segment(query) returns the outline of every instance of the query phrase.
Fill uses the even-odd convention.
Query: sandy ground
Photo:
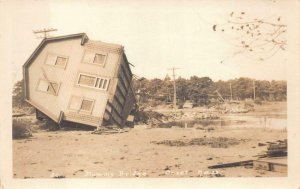
[[[278,176],[287,176],[286,173],[272,172],[252,169],[241,167],[211,170],[206,167],[214,164],[255,159],[253,156],[266,150],[266,146],[258,147],[258,142],[263,142],[287,139],[287,135],[286,131],[249,128],[218,128],[209,132],[192,128],[157,128],[149,129],[144,126],[137,126],[128,132],[108,135],[103,135],[91,134],[91,131],[58,131],[54,132],[38,131],[31,139],[13,140],[13,170],[15,178],[50,178],[54,176],[63,176],[67,178],[82,178],[101,177],[101,178],[138,177],[206,177],[214,173],[213,171],[223,174],[227,177],[248,177],[261,176],[265,177]],[[217,137],[219,136],[246,140],[237,145],[226,148],[212,148],[208,146],[174,146],[158,145],[150,142],[157,141],[180,139],[188,139],[205,136],[208,137]]]
[[[153,178],[162,177],[205,177],[216,176],[216,172],[227,177],[264,177],[287,176],[287,173],[258,170],[251,168],[240,167],[221,169],[208,169],[208,166],[223,163],[256,159],[255,155],[267,150],[267,146],[258,146],[258,143],[272,142],[287,139],[287,129],[257,128],[251,126],[250,123],[241,127],[219,126],[213,126],[214,130],[209,131],[192,128],[150,128],[144,125],[138,125],[127,132],[107,135],[91,134],[91,131],[82,131],[76,130],[66,131],[62,130],[56,131],[36,130],[31,138],[25,139],[13,140],[13,178],[51,178],[55,177],[74,178],[116,178],[149,177]],[[239,140],[239,144],[223,148],[213,148],[209,146],[198,145],[180,146],[169,146],[161,144],[159,145],[152,141],[159,142],[166,140],[187,140],[204,137],[222,137],[233,138]],[[268,103],[262,106],[256,106],[256,111],[251,113],[258,116],[263,115],[286,118],[286,102],[278,102],[274,103]],[[22,117],[38,129],[36,124],[35,115]]]

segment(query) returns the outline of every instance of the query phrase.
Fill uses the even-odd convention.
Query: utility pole
[[[257,99],[256,98],[256,94],[255,85],[255,80],[253,80],[253,100]]]
[[[176,100],[177,96],[176,91],[176,79],[175,70],[179,69],[181,68],[177,68],[173,67],[174,68],[170,68],[167,70],[172,70],[173,81],[174,89],[174,94],[173,105],[173,109],[176,110],[177,105]]]
[[[33,33],[36,34],[42,33],[43,35],[43,37],[38,37],[41,38],[45,38],[49,37],[48,33],[51,32],[56,31],[58,30],[53,28],[45,29],[45,28],[41,30],[34,30]]]
[[[232,90],[232,86],[230,82],[230,90],[231,98],[231,102],[233,99]]]

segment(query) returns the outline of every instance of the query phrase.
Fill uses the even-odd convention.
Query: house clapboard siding
[[[125,55],[123,46],[119,45],[89,40],[85,33],[71,35],[44,39],[24,65],[23,69],[26,101],[33,105],[37,109],[42,112],[55,122],[59,122],[62,120],[80,123],[92,126],[98,127],[102,125],[116,124],[121,127],[123,127],[130,112],[134,106],[135,101],[134,94],[132,90],[132,75],[129,64]]]

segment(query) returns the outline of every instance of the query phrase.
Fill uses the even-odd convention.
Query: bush
[[[258,99],[256,99],[255,98],[254,103],[258,105],[262,105],[262,100]]]
[[[21,119],[13,119],[12,128],[12,134],[13,139],[27,138],[32,136],[32,132],[30,126],[31,123],[28,121]]]

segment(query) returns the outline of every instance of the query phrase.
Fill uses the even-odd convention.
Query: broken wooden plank
[[[281,163],[275,162],[271,160],[257,160],[253,161],[253,168],[258,169],[266,170],[268,171],[279,172],[286,173],[287,171],[287,164],[285,163]]]
[[[235,167],[240,166],[253,165],[253,160],[248,160],[244,161],[234,162],[222,164],[220,164],[207,167],[210,169],[222,168]]]
[[[14,113],[13,112],[12,117],[18,117],[29,116],[27,114],[23,113]]]

